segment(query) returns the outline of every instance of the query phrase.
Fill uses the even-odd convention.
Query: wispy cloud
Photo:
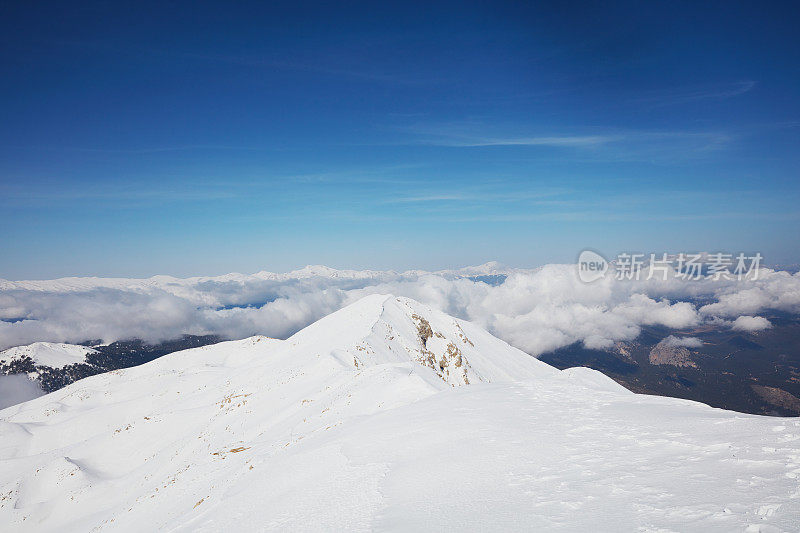
[[[528,134],[521,132],[519,125],[497,125],[475,120],[452,122],[422,122],[395,128],[413,135],[413,144],[450,147],[530,146],[555,147],[594,147],[621,140],[622,136],[615,133],[605,133],[579,134],[564,133]]]
[[[657,221],[668,222],[720,220],[739,221],[743,214],[739,211],[730,211],[714,213],[693,213],[679,214],[657,213],[624,213],[612,212],[606,209],[594,211],[574,210],[540,212],[532,213],[492,214],[447,218],[449,222],[473,223],[477,222],[482,223],[495,222],[499,223],[518,222],[649,222]],[[800,214],[793,212],[772,212],[753,214],[752,220],[782,221],[795,221],[800,219]]]
[[[471,199],[472,197],[464,195],[442,194],[431,194],[427,195],[422,195],[406,197],[394,198],[386,200],[384,203],[421,203],[432,202],[455,201],[463,201]]]
[[[552,198],[565,195],[571,192],[570,190],[557,188],[536,191],[524,190],[514,190],[507,184],[505,193],[496,193],[483,190],[472,190],[460,193],[447,193],[434,191],[410,196],[404,196],[387,199],[383,203],[391,204],[436,203],[478,203],[482,204],[491,203],[529,202],[541,205],[563,205],[567,200],[556,200]]]
[[[731,83],[679,88],[655,91],[637,99],[641,102],[647,104],[653,108],[707,100],[722,100],[746,94],[755,88],[758,82],[750,80],[744,80]]]
[[[731,133],[715,131],[691,131],[673,130],[663,131],[641,130],[622,130],[587,132],[585,127],[581,131],[561,133],[519,134],[520,125],[493,125],[470,121],[459,123],[419,124],[402,128],[414,137],[408,143],[420,145],[460,148],[499,147],[535,147],[583,151],[585,155],[595,158],[615,160],[653,160],[665,157],[672,161],[677,161],[722,149],[737,137]]]
[[[611,135],[592,135],[588,136],[543,136],[521,137],[471,137],[430,139],[422,144],[429,144],[439,146],[466,147],[511,146],[536,146],[559,147],[592,147],[618,141],[622,137]]]

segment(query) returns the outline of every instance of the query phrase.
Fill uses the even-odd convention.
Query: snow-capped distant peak
[[[475,276],[498,275],[508,275],[516,270],[496,261],[490,261],[480,265],[470,266],[454,269],[448,269],[437,271],[438,274],[454,276]]]
[[[356,279],[366,279],[380,277],[388,275],[396,274],[392,271],[356,270],[339,270],[323,265],[308,265],[300,269],[279,275],[279,277],[287,279],[300,279],[316,277],[327,278]]]
[[[490,261],[483,264],[476,266],[466,267],[461,270],[485,274],[492,274],[505,273],[509,271],[509,268],[505,265],[499,262],[495,261]]]
[[[97,352],[93,348],[79,345],[60,343],[38,342],[32,344],[10,348],[0,352],[0,364],[6,364],[12,361],[23,359],[27,357],[31,359],[36,366],[45,366],[53,368],[60,368],[72,364],[85,362],[86,355]]]

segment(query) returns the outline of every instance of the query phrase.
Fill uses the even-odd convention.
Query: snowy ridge
[[[257,337],[178,352],[137,367],[87,378],[49,395],[0,411],[0,529],[19,531],[136,531],[162,529],[181,531],[320,530],[637,530],[726,531],[770,527],[786,531],[800,528],[800,423],[794,419],[765,418],[720,411],[694,402],[634,395],[588,368],[558,372],[472,325],[405,298],[374,294],[331,314],[284,341]]]

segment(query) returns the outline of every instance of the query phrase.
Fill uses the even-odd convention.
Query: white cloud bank
[[[578,279],[575,265],[548,265],[533,270],[503,269],[494,263],[480,267],[434,273],[418,271],[405,272],[341,271],[313,266],[283,275],[263,272],[251,275],[232,274],[213,278],[180,279],[162,276],[147,279],[71,278],[48,281],[0,282],[0,349],[37,341],[79,342],[91,339],[110,341],[134,337],[152,341],[174,338],[182,334],[215,334],[236,339],[258,333],[281,338],[370,293],[389,293],[413,298],[478,324],[513,345],[535,355],[580,341],[590,348],[605,348],[617,341],[635,339],[643,325],[661,325],[673,328],[686,328],[706,322],[731,323],[739,329],[769,322],[753,314],[769,309],[800,313],[800,275],[763,269],[757,281],[617,281],[609,277],[586,285]],[[508,279],[497,287],[475,281],[464,276],[505,273]]]
[[[1,409],[36,398],[45,394],[43,390],[39,387],[37,383],[31,380],[24,374],[16,374],[14,375],[0,375],[0,409]]]
[[[669,346],[676,347],[694,348],[698,348],[703,345],[703,341],[696,337],[677,337],[673,335],[670,335],[664,339],[661,342]]]
[[[759,331],[770,328],[772,325],[765,317],[744,316],[740,316],[733,322],[732,327],[734,330],[750,332]]]

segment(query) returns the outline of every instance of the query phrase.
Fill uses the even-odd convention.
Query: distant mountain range
[[[401,272],[392,270],[360,270],[336,269],[322,265],[309,265],[297,270],[281,273],[262,271],[253,274],[231,273],[218,276],[199,276],[183,278],[161,275],[144,278],[69,277],[50,280],[31,280],[11,281],[0,278],[0,291],[20,290],[59,291],[69,292],[100,288],[119,289],[129,290],[133,289],[158,288],[176,291],[181,287],[191,287],[207,283],[219,283],[253,281],[268,281],[281,282],[317,278],[360,280],[391,279],[398,277],[409,277],[423,275],[436,275],[448,277],[505,276],[513,272],[524,270],[509,267],[493,261],[481,265],[434,271],[410,270]]]

